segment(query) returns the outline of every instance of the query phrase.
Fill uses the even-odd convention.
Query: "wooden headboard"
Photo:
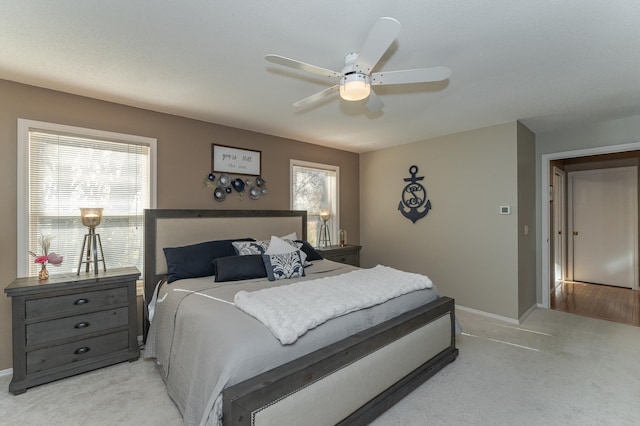
[[[280,236],[295,232],[300,239],[307,240],[307,211],[275,210],[207,210],[147,209],[144,216],[144,335],[146,339],[149,324],[147,306],[152,297],[155,286],[166,274],[167,267],[163,249],[167,247],[176,247],[214,240],[250,237],[257,239],[268,239],[273,235]]]

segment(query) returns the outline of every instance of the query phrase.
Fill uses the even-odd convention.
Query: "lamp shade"
[[[82,224],[87,227],[94,228],[98,226],[101,222],[103,208],[80,208]]]
[[[320,210],[320,218],[325,222],[326,222],[330,219],[331,213],[331,211],[329,210]]]
[[[344,99],[350,101],[356,101],[364,99],[368,97],[370,93],[370,85],[368,77],[366,75],[358,73],[352,73],[344,76],[341,81],[340,90],[340,96]]]

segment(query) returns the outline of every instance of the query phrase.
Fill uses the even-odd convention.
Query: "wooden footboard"
[[[455,315],[453,299],[443,297],[435,301],[293,361],[228,388],[223,393],[223,424],[228,425],[271,425],[294,424],[317,425],[348,424],[367,424],[409,393],[457,357],[458,351],[455,345]]]

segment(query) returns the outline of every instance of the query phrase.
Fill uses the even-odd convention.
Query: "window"
[[[61,266],[49,268],[52,273],[77,272],[84,236],[89,231],[81,224],[79,208],[84,207],[100,207],[104,208],[101,224],[95,229],[101,238],[107,270],[125,266],[136,266],[142,273],[143,263],[143,223],[144,209],[155,207],[155,139],[27,120],[18,119],[18,276],[37,276],[38,269],[28,251],[42,254],[38,239],[42,235],[52,236],[50,250],[65,257]]]
[[[290,160],[291,175],[291,209],[296,210],[306,210],[308,215],[308,241],[316,247],[320,242],[319,233],[322,222],[320,218],[320,210],[330,210],[331,216],[327,223],[332,244],[337,244],[338,232],[340,222],[338,201],[339,175],[339,167],[335,166],[294,160]]]

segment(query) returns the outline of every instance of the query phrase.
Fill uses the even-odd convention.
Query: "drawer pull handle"
[[[85,298],[83,298],[76,300],[74,303],[74,305],[83,305],[88,303],[89,301],[89,300]]]
[[[74,354],[79,355],[85,354],[89,352],[90,350],[90,348],[88,347],[83,347],[76,349],[74,352]]]
[[[74,326],[74,328],[79,329],[83,329],[89,327],[90,323],[86,322],[80,322]]]

